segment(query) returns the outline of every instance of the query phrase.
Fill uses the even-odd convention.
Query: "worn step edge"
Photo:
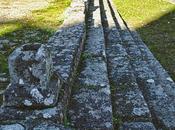
[[[71,121],[74,126],[79,129],[103,129],[101,130],[113,129],[112,118],[112,108],[110,94],[110,88],[107,73],[106,59],[105,48],[104,36],[102,28],[100,15],[99,0],[94,0],[94,4],[92,0],[89,9],[89,11],[93,11],[91,15],[93,18],[87,20],[90,22],[88,29],[87,35],[88,35],[85,47],[85,51],[84,51],[86,55],[89,54],[83,60],[83,62],[84,66],[80,69],[80,74],[77,79],[79,79],[78,80],[74,87],[79,87],[73,93],[71,100],[70,109],[69,113]],[[92,21],[91,20],[93,19],[93,23],[91,23]]]
[[[175,84],[173,80],[167,72],[162,66],[159,62],[154,56],[148,48],[144,43],[137,32],[136,31],[132,29],[131,31],[130,31],[134,39],[140,49],[144,57],[148,62],[148,63],[156,75],[158,82],[160,82],[160,83],[168,95],[169,95],[174,98],[175,98]]]
[[[140,91],[133,72],[131,66],[129,62],[128,55],[126,51],[121,44],[121,38],[119,37],[119,33],[117,29],[114,21],[107,1],[103,0],[103,8],[105,9],[103,15],[106,15],[106,23],[103,23],[108,27],[104,28],[104,29],[106,33],[106,39],[108,66],[110,80],[112,84],[112,90],[113,92],[115,88],[114,96],[113,94],[114,107],[113,105],[114,114],[123,121],[130,121],[134,120],[141,121],[151,121],[151,115],[148,108],[147,104],[145,101],[141,91]],[[104,24],[103,27],[105,26]]]
[[[135,129],[139,130],[137,129],[142,130],[156,130],[156,129],[152,123],[150,122],[127,122],[123,123],[119,130],[137,130]]]
[[[143,56],[141,53],[140,48],[138,48],[137,44],[134,42],[132,37],[130,34],[130,33],[125,25],[117,11],[114,11],[116,17],[117,17],[118,22],[119,26],[120,24],[121,30],[126,30],[126,32],[122,33],[122,35],[124,34],[126,35],[126,39],[123,38],[124,42],[125,45],[131,56],[132,55],[140,55],[138,60],[138,56],[134,60],[134,56],[132,62],[133,69],[134,69],[139,83],[139,87],[145,92],[143,93],[151,111],[151,113],[154,119],[154,123],[157,127],[162,128],[162,127],[166,129],[171,129],[175,128],[175,112],[174,114],[175,109],[174,106],[175,106],[174,102],[171,98],[171,97],[166,94],[165,90],[163,90],[162,86],[155,83],[156,80],[154,80],[156,76],[155,75],[155,74],[151,69],[147,62],[143,60]],[[140,66],[140,67],[137,66],[141,65]]]

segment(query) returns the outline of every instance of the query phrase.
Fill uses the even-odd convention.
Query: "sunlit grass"
[[[16,22],[14,23],[2,23],[0,29],[0,37],[1,37],[7,33],[9,33],[17,30],[21,28],[22,26],[20,23]]]
[[[39,27],[49,29],[56,30],[58,26],[62,23],[63,19],[63,12],[66,7],[69,6],[71,0],[57,0],[53,2],[51,2],[49,7],[44,9],[38,10],[33,11],[29,18],[30,25]]]
[[[165,1],[159,0],[141,0],[143,1],[137,0],[114,0],[115,4],[116,4],[117,8],[126,22],[133,26],[140,34],[144,42],[145,42],[156,57],[169,73],[173,78],[175,81],[175,27],[175,5],[169,3]]]
[[[155,20],[156,20],[162,16],[175,8],[175,6],[174,5],[162,0],[114,0],[115,4],[116,4],[117,8],[120,12],[121,13],[123,18],[133,25],[133,27],[137,28],[142,27],[142,26],[147,24]]]
[[[10,48],[8,45],[5,45],[4,52],[0,51],[0,73],[4,72],[8,74],[8,67],[7,60],[10,53],[19,45],[27,43],[31,44],[34,43],[45,43],[48,41],[49,37],[53,35],[53,34],[63,22],[63,13],[66,7],[70,5],[71,0],[56,0],[52,2],[51,2],[48,7],[41,9],[32,11],[32,13],[18,20],[13,21],[1,22],[0,25],[0,38],[7,39],[11,42],[15,42],[18,44]]]

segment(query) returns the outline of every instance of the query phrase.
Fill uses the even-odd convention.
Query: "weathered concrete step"
[[[151,111],[154,121],[155,124],[158,128],[173,129],[175,128],[175,104],[173,98],[168,94],[166,89],[164,85],[158,80],[158,76],[153,69],[150,64],[148,60],[144,57],[143,50],[147,50],[147,48],[145,48],[145,46],[141,48],[138,46],[138,42],[134,40],[128,29],[125,25],[118,13],[117,11],[113,10],[114,14],[117,19],[117,21],[116,21],[120,28],[117,28],[120,30],[120,34],[123,41],[122,44],[126,49],[130,57],[129,56],[130,60],[133,70],[134,69],[137,79],[139,86],[142,90],[142,91]],[[156,62],[153,59],[152,62]]]
[[[72,95],[70,107],[69,115],[72,125],[79,129],[85,129],[89,130],[94,129],[108,130],[113,129],[112,118],[112,109],[110,93],[110,89],[108,77],[107,72],[105,48],[105,43],[103,31],[101,23],[100,13],[99,0],[90,0],[90,9],[88,22],[87,38],[85,48],[85,50],[82,56],[83,61],[80,69],[80,73],[73,87],[74,90]]]
[[[102,3],[102,7],[100,8],[104,9],[102,13],[102,15],[106,17],[106,22],[102,22],[106,24],[106,28],[104,24],[103,26],[106,33],[107,58],[108,64],[108,72],[110,79],[111,85],[111,89],[113,92],[113,110],[114,118],[118,118],[115,120],[130,121],[151,121],[151,115],[147,104],[139,88],[135,78],[134,73],[130,64],[129,57],[126,51],[122,45],[121,46],[122,40],[119,33],[119,32],[116,27],[114,20],[112,16],[110,8],[109,8],[107,0],[103,0]],[[119,125],[121,124],[116,124]]]

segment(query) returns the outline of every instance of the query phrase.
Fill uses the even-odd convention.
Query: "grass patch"
[[[114,115],[116,116],[113,116],[113,123],[115,128],[118,129],[119,129],[119,128],[122,124],[123,123],[122,118],[122,117],[118,115]]]
[[[53,35],[53,34],[63,22],[63,18],[62,15],[65,8],[69,6],[71,1],[72,0],[56,0],[52,2],[51,2],[48,7],[41,9],[32,11],[32,13],[18,20],[14,20],[2,22],[0,24],[0,39],[8,39],[10,43],[14,43],[14,45],[10,46],[11,47],[4,45],[2,52],[0,49],[0,57],[1,55],[0,62],[0,73],[8,73],[7,59],[10,53],[18,46],[22,44],[29,43],[27,44],[40,43],[45,43],[48,41],[49,37]]]
[[[174,5],[162,0],[145,0],[141,1],[137,0],[114,0],[115,5],[116,4],[117,8],[122,16],[126,22],[133,26],[139,33],[144,41],[155,56],[165,68],[169,73],[175,81],[175,29],[174,31],[175,23],[175,5]]]

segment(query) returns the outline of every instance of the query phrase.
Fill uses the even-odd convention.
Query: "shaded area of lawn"
[[[142,38],[145,43],[160,62],[172,77],[175,81],[175,5],[169,3],[164,1],[158,0],[145,0],[141,1],[137,0],[122,0],[124,1],[118,0],[114,0],[115,4],[116,4],[117,8],[124,19],[125,21],[138,31]]]
[[[27,44],[40,43],[46,43],[50,36],[58,29],[59,25],[61,25],[64,19],[62,14],[66,7],[70,5],[71,0],[54,0],[56,1],[50,3],[48,7],[43,9],[32,11],[32,13],[26,17],[23,17],[22,19],[14,21],[5,21],[0,23],[0,40],[8,40],[9,42],[3,44],[3,49],[0,50],[0,73],[8,73],[8,69],[7,60],[10,53],[18,46],[22,44],[29,43]]]

